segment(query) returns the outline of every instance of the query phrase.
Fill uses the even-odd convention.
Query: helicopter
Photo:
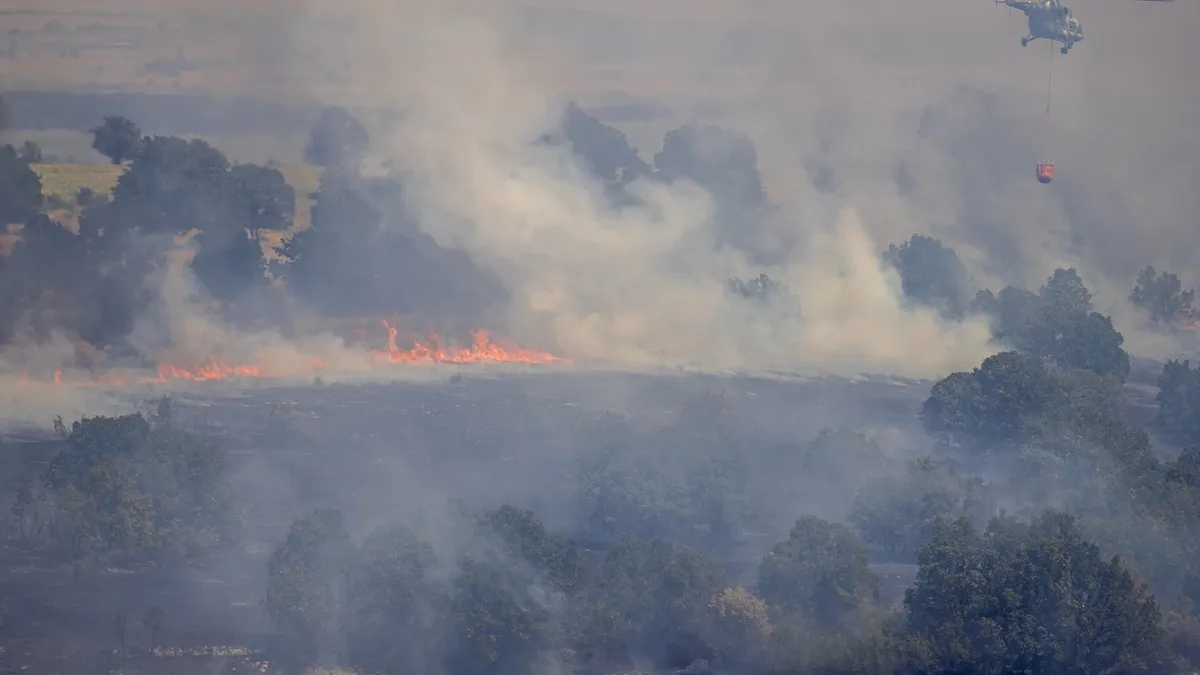
[[[995,0],[995,4],[1001,4],[1020,10],[1028,17],[1029,34],[1021,39],[1022,46],[1026,46],[1034,40],[1043,39],[1061,43],[1061,54],[1067,54],[1075,44],[1083,40],[1083,25],[1060,0]],[[1172,2],[1175,0],[1136,0],[1146,2]]]

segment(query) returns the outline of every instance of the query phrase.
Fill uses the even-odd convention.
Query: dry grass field
[[[36,164],[32,166],[42,181],[44,195],[48,198],[54,197],[71,203],[80,189],[86,187],[98,194],[107,194],[116,183],[124,168],[111,165],[79,164]],[[279,168],[296,193],[297,201],[307,203],[309,194],[318,190],[321,173],[321,168],[307,165],[290,165]]]
[[[79,190],[86,187],[98,195],[107,194],[115,185],[123,169],[113,165],[61,164],[36,164],[32,167],[41,179],[44,194],[47,199],[55,199],[67,202],[73,202]]]

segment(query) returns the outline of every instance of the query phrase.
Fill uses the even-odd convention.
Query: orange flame
[[[435,334],[430,335],[429,344],[418,344],[408,351],[403,351],[397,347],[397,329],[395,325],[385,320],[380,320],[389,335],[386,351],[375,355],[377,360],[385,360],[392,363],[432,362],[437,363],[476,363],[480,362],[546,364],[561,361],[560,357],[548,353],[514,347],[505,348],[491,342],[489,335],[485,330],[474,331],[472,346],[449,349],[443,346],[439,337]]]
[[[476,330],[470,346],[447,347],[436,333],[431,333],[426,343],[419,343],[405,351],[398,346],[398,329],[394,323],[382,319],[381,323],[388,335],[386,347],[381,350],[369,350],[370,362],[378,364],[465,364],[484,363],[547,364],[562,362],[566,359],[549,353],[512,346],[503,346],[494,342],[487,331]],[[163,362],[156,365],[154,377],[127,378],[115,373],[99,373],[87,379],[66,379],[62,369],[53,372],[53,385],[118,387],[130,384],[150,384],[183,381],[199,382],[243,378],[262,379],[282,376],[261,365],[224,363],[211,358],[207,363],[192,365]],[[309,375],[319,374],[329,366],[328,361],[319,357],[312,357],[308,363]],[[23,387],[30,385],[29,372],[22,371],[18,375],[18,384]]]

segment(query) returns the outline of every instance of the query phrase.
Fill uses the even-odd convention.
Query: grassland
[[[48,198],[56,198],[65,202],[72,202],[80,189],[86,187],[98,194],[106,194],[114,187],[124,168],[118,166],[97,164],[36,164],[32,167],[42,181],[44,195]],[[298,201],[306,201],[308,195],[318,189],[321,172],[321,168],[305,165],[292,165],[279,168],[285,178],[295,191]]]
[[[73,202],[79,190],[86,187],[98,195],[107,194],[115,185],[123,170],[122,167],[112,165],[60,164],[36,164],[32,167],[42,181],[43,195],[48,199],[69,203]]]

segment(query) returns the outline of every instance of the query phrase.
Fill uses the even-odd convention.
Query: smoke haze
[[[1180,344],[1143,329],[1125,300],[1134,275],[1145,264],[1185,272],[1194,224],[1199,133],[1188,119],[1200,95],[1188,67],[1199,12],[1189,6],[1110,1],[1077,8],[1088,38],[1068,57],[1048,59],[1044,42],[1020,49],[1024,19],[990,3],[927,1],[897,5],[874,1],[805,7],[773,2],[728,6],[614,4],[565,8],[319,2],[233,34],[245,43],[246,77],[290,81],[298,97],[375,110],[403,110],[403,123],[385,123],[366,115],[373,137],[369,166],[405,171],[406,200],[422,230],[499,274],[512,293],[505,328],[513,337],[578,359],[631,367],[691,365],[705,368],[876,371],[928,378],[972,366],[994,350],[984,318],[948,323],[934,312],[904,306],[896,273],[880,265],[878,252],[916,232],[934,235],[958,251],[980,288],[1014,283],[1036,288],[1055,266],[1076,267],[1135,351],[1158,357],[1179,352]],[[756,236],[774,249],[771,265],[756,264],[746,251],[718,244],[712,196],[691,183],[634,182],[635,205],[615,206],[567,147],[534,143],[559,129],[567,99],[599,104],[624,97],[671,106],[674,118],[621,125],[651,162],[661,131],[689,120],[714,121],[752,137],[775,210]],[[143,348],[165,343],[196,358],[268,349],[286,361],[358,359],[332,338],[301,345],[270,332],[248,336],[200,310],[189,279],[178,274],[160,287],[156,326],[136,334]],[[726,291],[726,279],[764,274],[785,283],[791,293],[767,310],[749,305]],[[1049,189],[1032,181],[1032,164],[1038,158],[1055,158],[1061,173]],[[304,73],[338,72],[343,86],[304,85]],[[1049,68],[1053,68],[1053,108],[1045,114]]]

